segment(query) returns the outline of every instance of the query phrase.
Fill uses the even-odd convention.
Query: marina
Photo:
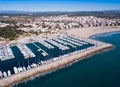
[[[120,0],[75,0],[1,0],[0,3],[0,87],[120,87],[120,26]]]
[[[20,43],[16,45],[11,47],[9,46],[5,49],[10,51],[6,54],[15,58],[13,59],[14,58],[4,61],[0,61],[0,78],[2,79],[12,77],[14,75],[19,75],[19,73],[23,73],[29,70],[31,70],[38,67],[42,67],[42,66],[47,64],[54,63],[56,61],[60,61],[62,59],[67,58],[71,56],[76,55],[80,53],[83,53],[88,54],[85,52],[89,51],[88,52],[93,50],[98,48],[105,45],[107,43],[104,43],[92,40],[86,39],[78,38],[71,36],[63,36],[65,37],[60,37],[48,39],[37,41],[32,42],[28,43],[24,43],[20,44]],[[2,53],[4,52],[5,48],[4,49],[2,48],[3,46],[1,45],[0,55],[4,57],[5,53],[3,56]],[[6,64],[10,65],[7,67],[1,67],[4,65],[8,65]],[[12,62],[13,62],[13,64],[9,64]]]

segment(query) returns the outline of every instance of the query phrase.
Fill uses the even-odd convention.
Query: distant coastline
[[[120,33],[120,30],[116,31],[114,31],[102,33],[93,35],[89,37],[89,38],[93,39],[100,36],[104,36],[105,35],[106,36],[118,33]]]
[[[0,15],[14,16],[12,15],[16,16],[14,15],[21,16],[19,15],[23,16],[22,15],[30,16],[34,15],[35,16],[57,16],[62,15],[77,16],[92,16],[90,15],[94,16],[108,18],[120,18],[120,10],[111,10],[97,11],[67,11],[69,12],[63,11],[38,11],[34,12],[30,11],[20,11],[12,10],[8,10],[4,11],[6,10],[2,10],[0,11]],[[117,14],[114,14],[115,13]]]

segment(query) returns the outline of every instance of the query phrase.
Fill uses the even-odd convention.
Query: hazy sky
[[[116,10],[120,9],[120,0],[0,0],[0,10],[14,10],[29,11],[88,11],[103,10]]]

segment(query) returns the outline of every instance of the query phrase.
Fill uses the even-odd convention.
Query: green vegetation
[[[0,37],[11,40],[13,40],[19,37],[19,36],[25,34],[23,33],[27,33],[26,32],[22,30],[18,30],[17,28],[19,27],[15,25],[16,26],[12,26],[0,27]]]
[[[29,34],[39,35],[41,32],[42,31],[35,31],[31,30],[30,29]]]

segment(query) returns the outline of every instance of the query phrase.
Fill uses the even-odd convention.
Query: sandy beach
[[[68,65],[76,61],[77,60],[81,60],[86,58],[91,55],[93,55],[100,52],[113,47],[113,45],[105,43],[104,44],[104,45],[97,47],[93,49],[88,50],[84,52],[79,53],[74,55],[70,55],[69,57],[62,58],[58,60],[44,65],[34,68],[30,70],[28,70],[24,72],[18,73],[20,74],[13,75],[13,76],[1,79],[0,80],[0,87],[9,87],[17,83],[19,83],[29,79],[34,76],[38,75],[42,75],[42,74],[50,72],[66,66],[67,65]],[[116,26],[118,27],[99,27],[95,28],[97,27],[88,28],[72,29],[67,30],[68,35],[74,35],[86,38],[88,38],[93,35],[103,33],[116,31],[120,31],[120,26]]]
[[[70,29],[66,31],[68,35],[74,35],[86,38],[88,38],[93,35],[104,33],[118,31],[120,31],[120,26],[116,26],[112,27],[106,26],[108,27],[94,27],[86,28],[82,28]]]

